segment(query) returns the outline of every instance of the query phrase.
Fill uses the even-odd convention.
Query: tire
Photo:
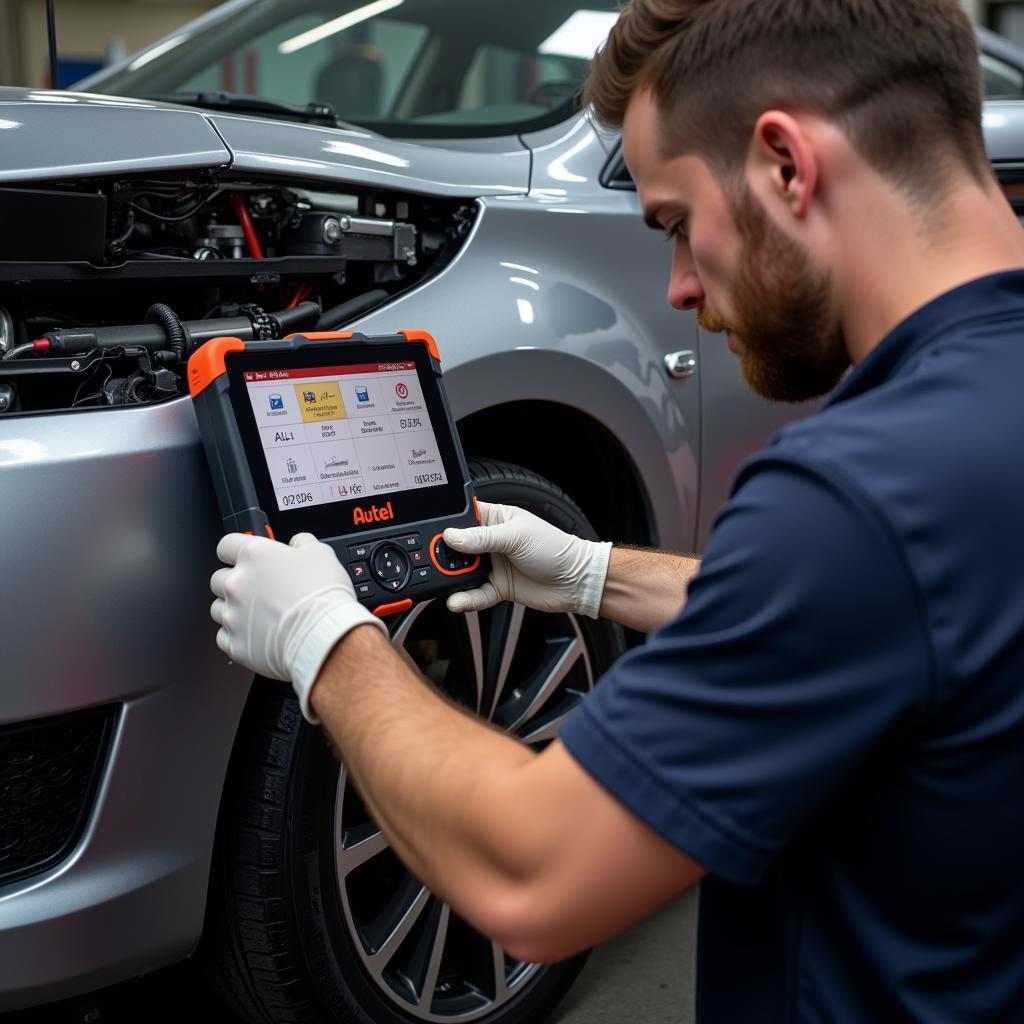
[[[305,724],[292,691],[283,684],[257,679],[245,711],[234,750],[221,811],[204,934],[198,956],[211,983],[233,1011],[253,1024],[332,1021],[347,1024],[410,1024],[478,1021],[482,1024],[537,1024],[550,1014],[575,979],[587,955],[545,967],[516,962],[454,915],[411,876],[388,848],[320,730]],[[619,627],[565,615],[544,615],[509,603],[478,615],[452,616],[439,601],[416,606],[392,625],[393,641],[442,689],[539,749],[552,738],[560,722],[624,648]],[[593,530],[576,504],[554,485],[524,468],[482,459],[469,465],[481,500],[520,504],[566,530],[594,538]]]

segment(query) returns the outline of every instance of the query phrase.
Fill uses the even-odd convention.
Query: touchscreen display
[[[279,511],[438,486],[447,484],[447,477],[414,362],[404,361],[293,369],[245,371],[243,375]]]

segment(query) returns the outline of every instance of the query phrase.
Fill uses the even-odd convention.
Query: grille
[[[79,839],[91,809],[118,709],[112,706],[20,724],[0,727],[0,886],[45,871],[68,855]]]

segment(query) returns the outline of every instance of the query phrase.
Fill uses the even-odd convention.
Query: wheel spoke
[[[429,960],[418,1002],[418,1008],[429,1012],[437,985],[446,941],[450,916],[450,909],[447,904],[443,904],[440,913]]]
[[[372,821],[364,826],[351,830],[345,834],[338,854],[338,878],[342,880],[352,872],[374,857],[391,847],[384,834]]]
[[[504,714],[495,715],[495,720],[511,732],[516,730],[539,711],[584,654],[584,646],[580,639],[576,637],[566,643],[560,652],[546,658],[535,675],[523,688],[523,695],[504,710]]]
[[[556,738],[561,727],[564,723],[574,712],[584,694],[570,689],[568,693],[575,698],[571,706],[567,707],[549,719],[537,725],[527,733],[523,734],[520,738],[525,744],[535,744],[550,741]]]
[[[500,630],[504,635],[500,637],[501,649],[501,659],[495,680],[493,697],[487,717],[492,720],[507,681],[509,672],[518,646],[526,607],[520,604],[502,605],[495,613],[495,625],[498,621],[497,616],[501,616]]]
[[[371,968],[379,974],[391,960],[422,914],[431,899],[431,894],[425,886],[421,886],[412,902],[401,914],[391,930],[376,949],[371,951],[368,958]]]
[[[484,681],[482,636],[479,616],[478,612],[468,612],[463,616],[469,638],[474,678],[475,696],[475,713],[480,714],[482,704]]]
[[[494,1002],[499,1005],[508,998],[509,992],[507,981],[505,962],[505,954],[503,950],[496,942],[491,942],[494,977]]]
[[[430,602],[426,602],[416,606],[403,617],[391,638],[393,646],[410,668],[415,672],[418,677],[423,673],[412,657],[406,647],[407,642],[413,626],[425,609],[429,606]]]

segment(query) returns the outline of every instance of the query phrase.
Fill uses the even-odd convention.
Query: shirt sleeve
[[[713,874],[739,884],[753,883],[819,808],[842,787],[888,731],[926,701],[931,679],[931,660],[919,595],[893,536],[869,502],[821,473],[778,458],[757,465],[720,515],[682,614],[616,663],[564,726],[559,737],[582,767],[639,818]]]

